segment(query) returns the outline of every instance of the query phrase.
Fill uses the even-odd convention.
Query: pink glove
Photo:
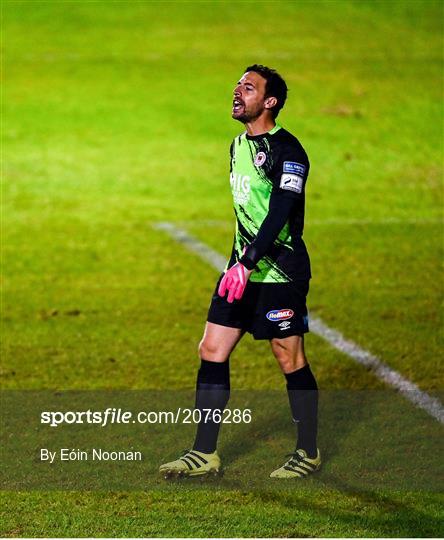
[[[238,262],[227,270],[220,283],[218,290],[219,296],[224,297],[227,290],[228,292],[227,302],[231,303],[235,300],[240,300],[243,294],[249,277],[252,272],[245,267],[240,263]]]

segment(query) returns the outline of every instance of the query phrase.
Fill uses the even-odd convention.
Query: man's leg
[[[196,401],[195,408],[201,411],[201,420],[198,426],[193,449],[205,453],[211,453],[215,451],[221,422],[212,421],[212,412],[215,411],[221,415],[229,399],[230,389],[229,356],[243,335],[242,330],[207,322],[203,338],[199,345],[199,353],[201,360],[201,365],[198,373],[196,387]]]
[[[295,453],[292,459],[287,464],[287,471],[283,471],[290,476],[292,472],[288,468],[293,468],[297,476],[302,476],[319,468],[320,464],[320,458],[317,446],[318,389],[316,381],[305,356],[303,336],[290,336],[283,339],[271,339],[271,348],[287,381],[287,389],[292,416],[297,426],[298,434]],[[282,476],[282,474],[275,474],[275,476]],[[302,449],[303,453],[297,451]]]
[[[230,389],[229,370],[229,356],[244,333],[242,330],[207,322],[203,338],[199,346],[199,352],[201,359],[201,365],[197,376],[195,408],[201,411],[201,419],[197,428],[196,438],[192,450],[187,452],[177,460],[161,465],[159,470],[166,477],[180,475],[198,476],[220,471],[220,459],[216,451],[217,440],[220,426],[220,422],[213,422],[212,415],[214,411],[222,412],[228,402]]]

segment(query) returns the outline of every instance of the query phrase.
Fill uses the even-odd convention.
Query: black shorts
[[[238,301],[236,300],[231,304],[226,301],[227,293],[223,299],[217,293],[222,274],[217,283],[210,305],[207,318],[208,322],[230,327],[242,329],[252,334],[255,339],[262,339],[283,338],[294,335],[302,335],[308,332],[308,314],[306,304],[306,298],[309,288],[309,280],[296,281],[288,283],[264,283],[248,282],[242,298]]]

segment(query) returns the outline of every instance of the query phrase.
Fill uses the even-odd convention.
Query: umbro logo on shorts
[[[277,325],[279,326],[281,330],[286,330],[291,326],[291,322],[289,321],[284,321],[282,322],[281,322]]]

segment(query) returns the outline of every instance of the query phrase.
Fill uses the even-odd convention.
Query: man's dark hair
[[[287,97],[287,86],[283,78],[275,70],[260,64],[255,64],[246,68],[244,72],[255,72],[262,76],[266,80],[265,97],[275,97],[277,100],[277,104],[271,110],[274,119],[276,118],[284,105]]]

